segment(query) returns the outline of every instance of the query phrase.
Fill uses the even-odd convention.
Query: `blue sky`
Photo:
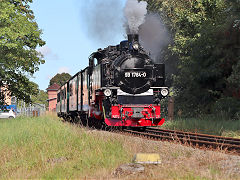
[[[34,0],[30,7],[34,12],[39,28],[43,30],[42,39],[46,41],[46,45],[38,50],[42,52],[46,61],[44,65],[40,65],[40,70],[33,75],[35,76],[31,80],[37,83],[40,89],[45,90],[48,86],[50,79],[58,73],[67,72],[73,75],[88,65],[88,56],[99,48],[103,48],[109,45],[113,45],[117,44],[124,39],[124,29],[122,28],[115,29],[115,37],[110,38],[100,41],[89,37],[88,30],[88,22],[89,18],[84,16],[82,12],[89,11],[91,8],[91,2],[110,1],[114,0],[87,0],[89,1],[77,0]],[[116,0],[121,8],[123,8],[126,0]],[[122,26],[123,22],[119,22],[120,26]],[[84,9],[87,5],[88,9]],[[87,3],[90,3],[89,7]]]

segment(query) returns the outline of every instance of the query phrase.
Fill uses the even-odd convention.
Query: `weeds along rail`
[[[186,132],[170,130],[159,129],[153,128],[147,128],[148,132],[150,132],[158,134],[166,134],[177,135],[177,137],[186,137],[191,139],[200,140],[211,142],[223,143],[227,144],[236,145],[240,145],[240,139],[227,137],[217,136],[205,134],[196,133]]]
[[[237,154],[240,155],[240,139],[225,137],[211,135],[194,133],[177,131],[172,130],[168,130],[153,128],[148,128],[143,132],[142,132],[135,130],[131,130],[125,129],[124,132],[133,135],[148,138],[155,140],[164,140],[178,142],[185,144],[192,145],[196,147],[201,147],[211,149],[225,150],[227,152],[232,152]]]

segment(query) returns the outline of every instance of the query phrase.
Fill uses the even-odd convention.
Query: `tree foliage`
[[[30,81],[30,84],[32,88],[33,93],[32,94],[30,98],[31,98],[31,103],[36,104],[44,104],[46,108],[48,106],[48,102],[47,101],[48,97],[48,93],[46,91],[42,90],[40,90],[38,84],[37,84],[34,82]],[[27,105],[29,105],[28,102]]]
[[[71,78],[71,75],[68,73],[63,73],[59,74],[60,73],[56,74],[50,81],[50,85],[49,83],[50,86],[54,84],[55,83],[61,86],[62,85]]]
[[[0,0],[0,86],[6,86],[12,95],[27,102],[31,102],[30,95],[35,93],[34,89],[31,82],[29,81],[29,77],[33,75],[37,71],[40,64],[44,63],[43,56],[35,49],[39,46],[43,46],[45,43],[40,37],[42,33],[34,19],[34,15],[29,6],[32,0]]]
[[[32,96],[31,100],[32,98],[32,103],[39,104],[44,104],[46,108],[48,105],[48,101],[47,103],[48,96],[47,92],[43,91],[44,90],[39,90],[38,94],[33,96]]]
[[[176,56],[177,72],[173,77],[173,85],[175,90],[176,100],[182,110],[190,115],[198,114],[202,112],[206,113],[214,111],[215,104],[222,99],[226,99],[223,102],[229,101],[234,102],[240,99],[240,82],[239,84],[240,75],[240,0],[234,0],[227,1],[223,0],[188,0],[190,1],[181,0],[177,1],[173,0],[147,0],[148,4],[148,9],[161,14],[163,19],[171,32],[174,40],[169,49],[171,53]],[[166,64],[169,62],[166,59]],[[232,114],[237,113],[232,111]]]

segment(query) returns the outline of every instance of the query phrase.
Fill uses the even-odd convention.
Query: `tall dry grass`
[[[162,127],[162,128],[178,130],[185,131],[189,131],[193,132],[209,134],[223,136],[231,137],[240,138],[240,120],[225,120],[212,117],[203,117],[201,118],[178,118],[172,121],[166,121]]]
[[[84,130],[75,126],[61,122],[56,116],[50,115],[44,117],[32,118],[21,117],[14,119],[0,120],[0,178],[8,179],[43,178],[82,178],[86,176],[94,175],[94,172],[101,171],[109,172],[120,164],[129,161],[130,156],[123,147],[122,143],[118,141],[114,141],[101,137],[94,136],[85,132]]]

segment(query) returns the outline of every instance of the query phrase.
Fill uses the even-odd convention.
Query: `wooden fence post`
[[[172,97],[170,97],[168,103],[168,120],[172,120],[170,121],[174,120],[174,98]]]

